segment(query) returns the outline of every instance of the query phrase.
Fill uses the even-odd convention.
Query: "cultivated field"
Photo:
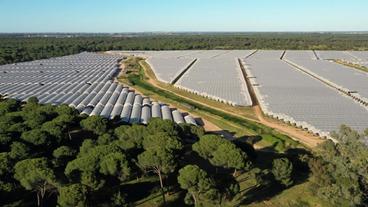
[[[140,123],[147,124],[151,117],[156,117],[171,120],[177,123],[185,123],[196,124],[194,118],[187,114],[183,114],[177,110],[169,108],[166,104],[151,101],[149,97],[144,97],[125,86],[121,85],[114,81],[119,72],[119,62],[124,57],[89,53],[80,53],[80,54],[49,59],[0,66],[0,94],[4,96],[16,99],[21,101],[25,101],[30,97],[37,97],[42,104],[54,104],[52,105],[66,104],[75,108],[82,113],[88,115],[100,115],[106,118],[112,119],[116,119],[131,123]]]
[[[91,53],[85,53],[57,58],[0,66],[1,75],[0,94],[24,101],[35,95],[41,103],[50,104],[66,104],[77,109],[82,113],[89,115],[99,115],[112,119],[117,118],[130,123],[147,123],[151,117],[159,117],[181,123],[195,123],[193,118],[174,109],[170,109],[167,105],[153,101],[114,81],[119,72],[118,62],[126,55],[140,56],[145,57],[160,81],[195,94],[214,100],[236,106],[251,106],[258,103],[253,103],[248,86],[252,87],[256,94],[255,99],[259,104],[264,114],[304,129],[320,136],[329,137],[330,132],[338,129],[341,124],[346,124],[357,130],[362,131],[367,127],[368,119],[367,103],[368,93],[368,77],[367,73],[348,66],[339,64],[331,61],[339,60],[357,63],[367,60],[367,52],[345,51],[327,51],[237,50],[190,50],[186,51],[129,51],[115,52],[119,55],[106,55]],[[245,72],[240,67],[244,66]]]
[[[159,79],[162,74],[169,74],[169,78],[166,78],[166,83],[172,83],[174,86],[208,98],[232,105],[249,106],[256,103],[252,102],[246,82],[248,80],[255,92],[263,113],[270,116],[323,137],[329,137],[330,132],[338,129],[341,124],[346,124],[357,130],[362,131],[367,127],[368,119],[367,99],[368,95],[368,74],[355,68],[336,63],[337,60],[352,62],[358,64],[368,58],[368,52],[348,51],[315,51],[309,50],[299,51],[267,50],[256,51],[248,50],[220,50],[200,51],[194,50],[192,51],[146,51],[132,52],[131,54],[147,57],[150,64]],[[191,65],[187,64],[186,70],[182,69],[185,64],[179,64],[175,66],[174,61],[197,60]],[[248,78],[244,79],[238,59],[240,59],[246,71]],[[161,60],[152,63],[151,59]],[[130,54],[129,50],[123,52]]]
[[[338,129],[341,124],[346,124],[358,130],[362,131],[367,127],[368,119],[368,112],[365,107],[359,104],[349,97],[342,94],[318,80],[306,74],[284,61],[280,60],[280,53],[275,53],[272,59],[270,52],[265,52],[265,58],[262,58],[263,51],[259,51],[257,56],[252,56],[244,60],[248,75],[250,76],[261,107],[265,114],[308,130],[319,135],[328,137],[330,132]],[[353,73],[353,71],[346,69],[349,72]]]
[[[342,65],[336,63],[332,61],[317,60],[310,58],[308,53],[304,53],[304,57],[302,56],[296,57],[292,55],[295,51],[287,51],[284,59],[296,65],[300,68],[320,78],[343,91],[349,94],[367,105],[368,105],[368,73],[362,71],[356,70],[351,70],[352,68]]]

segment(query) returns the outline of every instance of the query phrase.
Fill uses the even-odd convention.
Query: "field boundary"
[[[257,50],[255,50],[255,51],[245,57],[244,59],[246,59],[252,56],[259,51]]]
[[[179,81],[184,74],[196,63],[198,59],[197,58],[195,59],[183,70],[177,75],[178,76],[174,78],[170,83],[170,84],[175,85],[177,81]]]
[[[320,61],[320,58],[317,54],[315,50],[312,50],[314,55],[318,61],[319,59]]]
[[[242,74],[247,86],[249,94],[251,98],[252,104],[252,106],[256,106],[260,104],[259,103],[258,99],[255,94],[254,90],[248,78],[248,76],[242,63],[241,64],[241,60],[242,59],[238,58],[238,63],[239,63]]]

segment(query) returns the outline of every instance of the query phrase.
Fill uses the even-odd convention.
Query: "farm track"
[[[296,129],[293,127],[289,126],[285,124],[280,124],[272,121],[266,120],[268,119],[264,117],[262,110],[258,105],[257,106],[253,106],[253,108],[259,120],[259,123],[275,129],[287,135],[293,139],[298,141],[310,148],[313,148],[324,141],[322,139],[312,135],[304,131]]]

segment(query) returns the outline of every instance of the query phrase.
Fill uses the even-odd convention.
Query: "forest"
[[[54,36],[30,35],[0,34],[0,65],[18,62],[54,57],[79,53],[83,51],[129,50],[198,50],[221,49],[269,49],[322,50],[368,50],[368,34],[366,33],[299,33],[201,33],[197,34],[193,33],[174,33],[172,34],[152,34],[130,35],[91,35],[83,34],[71,36],[66,35]]]
[[[88,116],[79,115],[76,110],[65,105],[56,106],[39,104],[37,98],[33,97],[22,103],[13,99],[0,99],[0,206],[136,206],[147,202],[154,206],[239,206],[261,201],[271,197],[293,186],[310,180],[311,184],[309,191],[332,206],[363,206],[368,204],[368,152],[367,145],[362,144],[362,138],[368,135],[368,128],[364,134],[360,134],[346,126],[341,126],[341,130],[332,134],[339,142],[326,141],[315,151],[311,152],[302,148],[290,148],[284,153],[254,149],[246,138],[231,141],[215,134],[205,133],[202,127],[185,124],[178,125],[168,120],[152,119],[148,125],[129,125],[97,116]],[[289,206],[309,206],[296,200]]]

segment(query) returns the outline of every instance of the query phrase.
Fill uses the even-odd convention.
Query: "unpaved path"
[[[224,130],[220,128],[211,122],[208,121],[208,120],[201,118],[204,124],[203,126],[206,132],[210,132],[221,135],[225,138],[229,140],[233,140],[234,138],[233,134],[231,134],[231,133]]]
[[[324,141],[320,138],[316,136],[314,136],[300,129],[296,129],[295,127],[289,126],[285,124],[276,123],[276,122],[265,119],[262,111],[260,107],[257,105],[258,106],[253,106],[254,112],[255,110],[256,115],[260,122],[262,124],[275,129],[284,133],[289,136],[295,140],[296,140],[311,148],[316,147],[316,146]]]

